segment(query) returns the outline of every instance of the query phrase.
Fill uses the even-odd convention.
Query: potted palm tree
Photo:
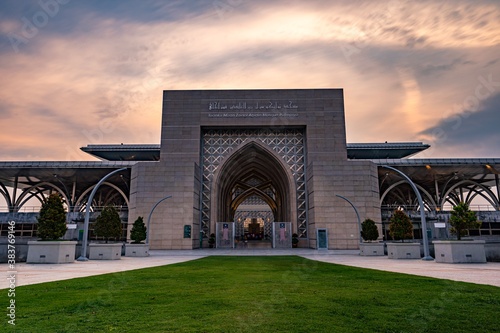
[[[379,237],[379,232],[375,222],[370,219],[365,219],[361,225],[361,235],[364,242],[360,244],[360,255],[365,256],[380,256],[384,255],[384,244],[377,241]]]
[[[108,243],[111,239],[115,240],[120,238],[122,231],[122,223],[116,208],[112,206],[106,206],[96,220],[94,224],[94,233],[99,237],[103,237],[106,243],[95,243],[89,244],[89,259],[98,260],[115,260],[121,258],[121,253],[122,243]]]
[[[401,210],[395,210],[390,220],[389,229],[389,233],[394,240],[401,240],[401,242],[388,242],[387,245],[388,259],[417,259],[421,258],[420,243],[410,242],[405,242],[406,239],[411,239],[413,236],[413,225],[408,215]]]
[[[486,258],[484,246],[485,241],[468,239],[469,240],[462,240],[462,236],[466,236],[469,229],[477,229],[481,227],[481,222],[477,220],[475,212],[471,211],[469,207],[466,203],[462,202],[453,207],[453,208],[449,222],[450,226],[450,232],[456,235],[457,239],[455,240],[447,240],[433,241],[435,252],[435,262],[454,263],[482,263],[486,262]]]
[[[75,259],[75,255],[76,241],[64,241],[60,239],[65,235],[67,229],[66,222],[66,214],[62,199],[58,194],[54,193],[47,197],[42,204],[38,218],[37,231],[37,235],[40,241],[28,241],[28,248],[27,263],[72,263]]]
[[[146,231],[147,229],[145,223],[144,225],[143,217],[139,216],[134,222],[131,230],[130,237],[133,242],[125,244],[125,256],[132,257],[144,257],[149,256],[149,244],[145,244],[143,241],[146,239],[147,235]]]

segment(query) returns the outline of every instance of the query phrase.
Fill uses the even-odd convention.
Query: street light
[[[338,197],[343,199],[349,203],[353,208],[356,214],[358,222],[359,232],[360,243],[362,243],[363,240],[361,234],[361,223],[359,214],[357,209],[353,203],[348,199],[347,198],[340,195],[335,195]]]
[[[424,256],[421,260],[434,260],[434,258],[430,256],[429,251],[429,247],[427,233],[427,228],[423,201],[421,195],[416,186],[410,178],[405,174],[399,170],[389,166],[384,165],[380,167],[389,169],[394,171],[401,175],[409,184],[412,188],[416,195],[419,203],[420,208],[421,222],[423,231],[422,232],[423,238]]]
[[[151,210],[147,221],[146,238],[146,244],[149,244],[149,232],[150,220],[153,212],[156,207],[163,201],[172,197],[173,196],[168,196],[163,198],[156,203]]]
[[[100,185],[108,178],[114,174],[123,171],[127,170],[127,167],[125,167],[120,169],[112,171],[102,178],[97,184],[92,191],[87,201],[84,226],[84,232],[82,245],[81,256],[76,261],[88,261],[88,258],[86,256],[88,231],[89,225],[90,211],[90,207],[93,199]]]

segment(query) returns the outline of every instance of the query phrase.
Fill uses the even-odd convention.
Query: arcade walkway
[[[365,268],[395,272],[481,284],[491,285],[500,287],[500,263],[474,264],[443,264],[432,261],[414,260],[391,260],[386,257],[363,257],[358,255],[359,250],[349,251],[320,251],[309,249],[294,249],[290,250],[268,249],[252,249],[232,250],[205,249],[201,250],[179,250],[151,251],[150,257],[140,258],[122,257],[121,260],[111,261],[99,261],[95,260],[84,262],[75,261],[71,264],[32,264],[16,263],[17,277],[16,284],[18,286],[97,275],[172,264],[201,258],[212,255],[235,256],[297,255],[309,259],[325,262]],[[0,264],[1,271],[8,272],[7,264]],[[7,279],[0,288],[7,288]]]

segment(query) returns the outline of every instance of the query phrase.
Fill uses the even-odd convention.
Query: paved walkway
[[[474,264],[445,264],[415,259],[411,260],[392,260],[385,257],[364,257],[358,255],[359,251],[320,251],[309,249],[280,250],[276,249],[255,249],[233,250],[209,249],[205,250],[180,250],[150,251],[150,257],[140,258],[123,257],[119,260],[101,261],[95,260],[83,262],[76,261],[70,264],[36,264],[16,263],[16,285],[18,286],[97,275],[172,264],[201,258],[212,255],[260,256],[265,255],[298,255],[309,259],[332,263],[365,268],[402,273],[481,284],[491,285],[500,287],[500,263]],[[9,270],[7,264],[0,264],[0,268],[6,275]],[[8,280],[4,279],[0,289],[7,288]]]

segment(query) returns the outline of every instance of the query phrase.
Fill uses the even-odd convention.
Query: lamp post
[[[172,197],[173,196],[167,196],[158,201],[153,207],[150,212],[147,222],[146,239],[146,244],[149,244],[149,232],[150,220],[153,212],[156,207],[163,201]]]
[[[427,233],[427,228],[423,201],[421,195],[416,186],[410,178],[405,174],[399,170],[392,167],[385,165],[380,166],[386,168],[392,170],[396,172],[404,178],[409,184],[412,188],[416,195],[419,203],[420,208],[421,222],[423,231],[422,232],[423,240],[424,256],[421,260],[434,260],[434,258],[430,256],[429,251],[429,247]]]
[[[127,166],[113,171],[109,173],[100,180],[96,185],[92,191],[87,201],[84,225],[84,232],[82,244],[81,256],[76,261],[88,261],[88,258],[86,256],[88,232],[89,224],[90,212],[90,208],[93,198],[96,194],[97,190],[102,183],[111,176],[116,173],[127,170]]]
[[[361,234],[361,223],[359,214],[357,209],[353,203],[348,199],[346,197],[339,195],[335,195],[338,197],[345,200],[346,201],[352,206],[356,214],[358,222],[359,232],[359,240],[361,244],[363,240]]]

